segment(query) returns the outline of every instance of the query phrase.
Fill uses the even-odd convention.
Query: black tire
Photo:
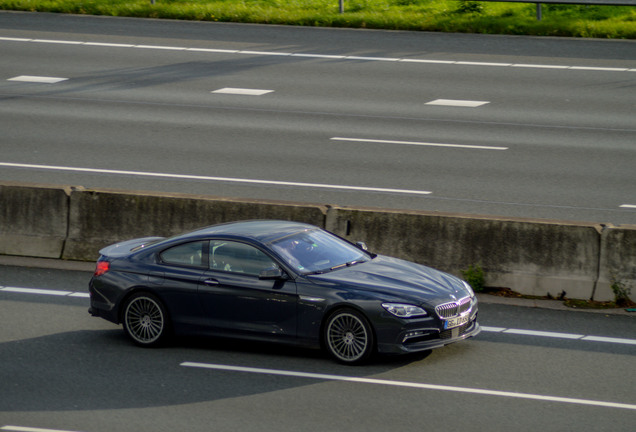
[[[337,361],[346,364],[359,364],[369,359],[373,353],[375,348],[375,343],[372,329],[366,317],[360,313],[352,309],[341,309],[329,316],[324,329],[324,345],[332,357]]]
[[[136,345],[147,347],[153,347],[158,346],[165,342],[169,333],[169,319],[165,308],[160,300],[154,295],[147,293],[136,293],[126,300],[123,311],[123,325],[125,333],[129,336]]]

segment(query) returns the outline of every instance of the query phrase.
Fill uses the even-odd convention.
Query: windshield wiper
[[[326,269],[317,270],[305,273],[305,275],[312,275],[323,274],[328,272],[332,270],[333,269],[328,268]]]
[[[312,275],[323,274],[332,271],[351,266],[358,264],[367,262],[367,260],[361,259],[357,260],[355,260],[348,262],[336,265],[329,268],[313,271],[306,273],[306,275]]]
[[[366,260],[362,259],[357,259],[359,260],[355,260],[341,264],[331,267],[330,270],[335,270],[340,269],[345,267],[349,267],[354,265],[366,262]]]

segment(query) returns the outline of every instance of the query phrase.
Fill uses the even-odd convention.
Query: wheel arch
[[[168,319],[170,319],[170,311],[164,298],[157,291],[147,287],[148,286],[140,286],[130,287],[120,299],[117,306],[117,316],[118,324],[123,324],[123,317],[125,310],[125,306],[130,298],[134,295],[140,293],[146,293],[154,296],[161,302],[166,314]]]
[[[373,323],[364,309],[356,305],[348,303],[339,303],[331,306],[323,315],[319,329],[319,340],[321,349],[325,349],[325,333],[327,324],[330,318],[336,313],[345,310],[352,310],[361,314],[367,322],[371,330],[373,338],[373,349],[377,352],[377,332]]]

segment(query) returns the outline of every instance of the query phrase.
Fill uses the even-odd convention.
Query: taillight
[[[111,264],[107,261],[98,261],[96,265],[96,269],[94,273],[94,276],[100,276],[104,274],[109,271],[110,265]]]

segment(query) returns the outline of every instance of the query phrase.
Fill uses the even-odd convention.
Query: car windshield
[[[293,268],[303,274],[322,273],[348,266],[368,261],[371,257],[359,248],[325,231],[317,229],[302,232],[278,240],[272,243],[272,249],[277,253]]]

